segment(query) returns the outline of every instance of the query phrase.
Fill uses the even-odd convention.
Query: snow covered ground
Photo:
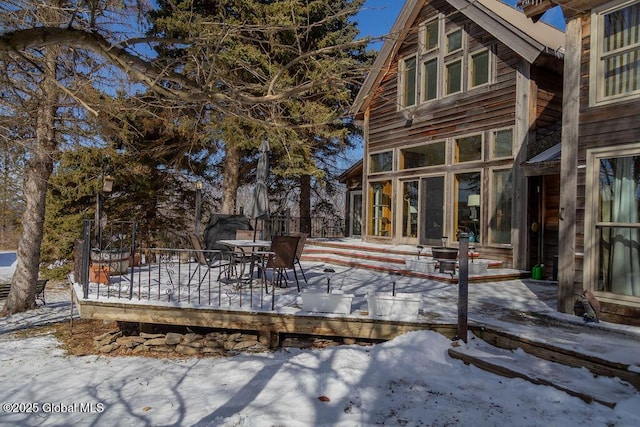
[[[69,319],[68,292],[49,292],[46,305],[28,313],[0,319],[0,425],[77,425],[300,426],[359,426],[382,425],[431,426],[460,425],[489,426],[502,425],[527,426],[640,426],[640,395],[636,394],[618,403],[614,409],[595,403],[589,404],[551,387],[535,385],[520,379],[507,379],[465,364],[448,356],[452,342],[439,334],[427,331],[409,333],[386,343],[365,347],[354,345],[312,350],[285,348],[270,353],[246,354],[225,358],[186,358],[181,360],[144,357],[66,356],[53,335],[19,338],[11,333],[28,325]],[[551,293],[520,281],[470,289],[470,320],[508,323],[499,307],[506,309],[553,312],[543,298]],[[559,321],[573,322],[570,345],[597,345],[594,326],[581,324],[568,316],[556,314]],[[345,286],[356,280],[361,287],[389,280],[387,275],[367,271],[337,268]],[[595,378],[585,369],[576,369],[575,381],[596,387],[606,382],[621,382],[617,379]],[[450,316],[445,303],[446,292],[452,292],[449,284],[434,299],[433,309]],[[0,253],[0,279],[10,275],[16,264],[6,262],[11,256]],[[638,355],[601,347],[601,355],[637,360]],[[597,328],[639,335],[637,328],[600,324]],[[467,346],[479,350],[489,346],[471,335]],[[535,333],[518,323],[514,328],[521,333]]]

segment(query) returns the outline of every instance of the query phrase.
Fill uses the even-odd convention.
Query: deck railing
[[[256,277],[249,277],[250,260],[246,259],[246,264],[229,261],[229,254],[218,251],[160,248],[145,248],[139,255],[129,258],[128,262],[106,258],[92,262],[86,279],[81,282],[85,299],[99,299],[127,300],[138,302],[147,301],[153,303],[160,302],[198,306],[229,307],[241,308],[247,306],[253,309],[270,307],[273,295],[267,293],[272,291],[270,282]],[[201,263],[197,261],[200,256],[212,260],[210,265]],[[121,263],[126,264],[126,268],[122,268]]]
[[[94,225],[92,221],[86,221],[83,230],[84,238],[77,254],[78,260],[75,281],[82,287],[84,299],[102,300],[100,299],[141,302],[164,303],[239,308],[248,306],[253,309],[274,306],[275,300],[273,294],[268,295],[267,282],[261,278],[250,277],[251,258],[240,262],[228,251],[167,248],[142,248],[135,244],[135,239],[129,241],[128,247],[106,248],[102,249],[92,248]],[[135,236],[135,224],[130,224],[130,228],[119,235]],[[262,259],[254,257],[253,262],[262,262]]]

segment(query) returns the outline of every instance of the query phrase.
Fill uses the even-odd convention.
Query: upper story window
[[[607,102],[634,97],[640,95],[640,0],[612,2],[601,9],[595,9],[592,18],[591,52],[593,53],[590,66],[590,99],[592,104]]]
[[[436,19],[425,24],[423,32],[423,44],[425,52],[431,51],[437,48],[439,44],[439,21],[440,20]]]
[[[370,155],[369,169],[369,173],[388,172],[393,170],[393,151],[387,151]]]
[[[417,78],[416,57],[412,56],[403,60],[400,67],[401,82],[400,86],[402,90],[400,94],[400,104],[404,107],[412,106],[416,104],[417,89],[416,82]]]
[[[469,68],[469,86],[474,87],[489,83],[491,75],[490,58],[490,51],[487,49],[476,53],[471,54]]]
[[[468,45],[468,36],[464,28],[457,25],[440,15],[437,19],[428,21],[420,26],[420,46],[417,54],[400,60],[399,67],[398,95],[400,108],[414,106],[420,103],[438,99],[491,83],[494,79],[493,72],[495,57],[490,48],[486,48],[470,52]]]
[[[461,29],[458,29],[448,34],[447,35],[447,49],[446,53],[449,54],[454,53],[462,49],[463,41],[463,33]]]

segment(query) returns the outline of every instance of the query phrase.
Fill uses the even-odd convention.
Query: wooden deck
[[[141,323],[205,327],[235,330],[256,331],[263,335],[269,335],[272,345],[277,345],[279,334],[292,334],[343,337],[376,340],[388,340],[408,332],[419,330],[433,330],[451,338],[456,335],[457,325],[434,322],[427,317],[419,315],[413,320],[398,320],[369,317],[367,312],[355,312],[350,315],[341,315],[330,313],[311,313],[300,310],[296,312],[270,311],[204,306],[194,306],[193,304],[167,303],[157,302],[150,305],[148,301],[138,302],[127,300],[107,299],[101,300],[81,298],[81,287],[74,285],[74,301],[82,318]]]

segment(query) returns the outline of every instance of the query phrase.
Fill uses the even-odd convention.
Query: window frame
[[[394,168],[394,161],[395,159],[394,150],[383,150],[380,151],[369,153],[368,157],[368,174],[372,175],[388,173],[393,172]],[[387,154],[390,153],[391,157],[390,165],[391,163],[391,168],[387,170],[373,171],[372,168],[373,163],[372,158],[379,155]]]
[[[447,142],[445,138],[441,140],[435,140],[409,146],[406,146],[399,148],[399,163],[398,170],[403,171],[408,170],[429,169],[427,168],[441,167],[446,166],[448,162],[447,159]],[[443,162],[438,164],[425,165],[413,167],[406,167],[405,155],[405,151],[408,150],[424,147],[433,147],[442,143],[442,148],[443,152],[442,154]]]
[[[398,83],[398,96],[399,104],[402,109],[411,108],[419,104],[418,97],[418,89],[419,75],[418,58],[417,54],[412,54],[404,57],[400,60],[399,73],[400,78]],[[408,92],[406,86],[408,82],[407,73],[407,61],[412,60],[414,61],[413,96],[414,102],[411,104],[407,104],[407,96]]]
[[[515,129],[512,127],[508,127],[504,128],[492,129],[490,132],[489,159],[491,160],[510,159],[514,158],[514,141]],[[508,156],[495,156],[496,142],[496,134],[502,131],[511,131],[512,136],[511,145],[511,154]]]
[[[424,104],[464,93],[494,84],[496,79],[496,66],[495,41],[489,45],[476,48],[470,52],[471,45],[467,25],[459,25],[454,22],[456,14],[448,15],[439,12],[437,16],[426,20],[419,25],[418,46],[415,52],[404,56],[398,59],[397,98],[397,111],[412,109]],[[473,57],[486,52],[488,53],[487,76],[487,82],[472,86],[473,66]],[[407,105],[407,61],[415,57],[415,81],[413,85],[415,102]],[[460,81],[455,83],[459,89],[455,91],[449,91],[449,67],[459,61],[460,71]],[[435,60],[435,87],[435,94],[428,95],[427,86],[427,66]],[[437,44],[431,48],[427,48],[427,28],[432,25],[437,25]],[[448,45],[449,37],[459,31],[461,38],[460,47],[448,52]]]
[[[514,217],[513,202],[515,194],[514,193],[514,179],[513,168],[507,167],[490,167],[488,170],[489,187],[486,193],[489,198],[488,203],[485,200],[485,204],[488,204],[488,211],[485,221],[488,237],[485,242],[487,246],[503,248],[511,248],[513,244],[513,235],[509,235],[509,242],[507,243],[495,242],[496,229],[492,225],[493,218],[496,213],[497,207],[495,201],[496,193],[494,188],[496,183],[495,181],[496,173],[501,173],[506,172],[511,173],[511,187],[510,201],[511,201],[509,209],[510,223],[509,230],[513,233],[513,223]]]
[[[476,133],[461,135],[452,138],[452,152],[451,165],[472,164],[478,162],[483,162],[485,157],[485,132],[479,132],[481,133]],[[463,161],[459,161],[458,146],[458,141],[465,139],[471,138],[473,137],[480,137],[480,158],[476,159]]]
[[[605,81],[604,77],[605,69],[605,58],[618,57],[625,53],[640,50],[640,40],[632,45],[606,53],[603,52],[604,22],[605,16],[633,5],[640,3],[640,0],[617,0],[592,10],[591,19],[591,33],[589,69],[589,102],[590,106],[602,105],[634,99],[640,98],[640,88],[633,91],[609,96],[605,96]]]
[[[421,24],[419,28],[420,34],[420,53],[425,54],[436,52],[440,49],[442,19],[440,15],[432,19],[426,21]],[[436,45],[432,48],[427,48],[426,38],[428,33],[426,28],[433,24],[437,24],[437,41]]]
[[[585,232],[583,282],[595,295],[623,303],[628,302],[638,303],[640,298],[636,296],[631,296],[597,289],[600,274],[599,269],[600,247],[598,243],[598,234],[597,229],[603,225],[610,225],[616,223],[601,223],[598,214],[601,192],[597,191],[585,191],[585,209],[584,228]],[[600,177],[600,160],[610,158],[620,158],[632,156],[640,156],[640,149],[638,143],[632,143],[614,147],[608,147],[596,148],[587,150],[585,166],[586,172],[585,189],[599,189]]]
[[[493,79],[493,68],[492,64],[494,61],[492,57],[493,53],[492,49],[488,48],[479,49],[469,53],[468,57],[469,57],[468,65],[467,69],[468,73],[468,90],[470,90],[489,85]],[[474,67],[474,63],[473,58],[478,55],[485,53],[486,52],[488,56],[487,61],[487,80],[486,82],[474,85],[473,83]]]

